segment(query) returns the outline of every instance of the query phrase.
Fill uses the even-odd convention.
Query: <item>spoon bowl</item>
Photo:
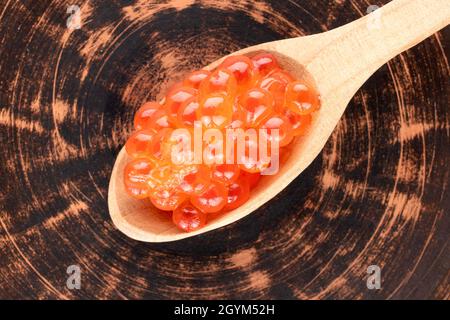
[[[375,12],[356,21],[331,31],[315,35],[271,42],[250,47],[236,52],[231,55],[243,54],[250,56],[262,51],[274,54],[282,68],[287,70],[297,78],[314,84],[321,96],[321,107],[314,117],[308,132],[289,145],[287,155],[281,158],[279,170],[276,175],[264,176],[252,192],[249,200],[239,208],[221,215],[197,231],[186,233],[179,230],[167,215],[154,207],[149,201],[133,199],[126,194],[123,181],[123,170],[129,159],[124,148],[120,151],[113,169],[109,186],[108,199],[109,212],[116,227],[128,236],[134,239],[147,242],[168,242],[198,235],[225,226],[242,218],[254,211],[274,197],[308,167],[321,151],[342,116],[349,101],[366,80],[381,66],[397,55],[413,46],[448,25],[450,21],[450,10],[447,0],[436,0],[432,2],[425,0],[394,0]],[[209,65],[206,69],[213,69],[223,61],[224,57]],[[372,25],[374,17],[382,19],[378,24]]]

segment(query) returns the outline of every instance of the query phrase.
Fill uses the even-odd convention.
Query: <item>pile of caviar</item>
[[[226,148],[215,148],[217,140],[212,143],[204,142],[205,158],[209,156],[215,161],[200,164],[186,163],[174,163],[170,151],[172,146],[184,138],[174,133],[177,128],[186,128],[188,132],[192,132],[195,124],[200,123],[204,129],[212,128],[224,131],[228,129],[265,129],[267,141],[277,140],[280,154],[296,137],[303,134],[311,123],[312,115],[320,106],[320,100],[318,94],[310,84],[297,80],[285,70],[281,68],[274,56],[268,53],[261,53],[252,57],[242,56],[229,56],[213,71],[201,70],[192,72],[183,81],[172,86],[161,103],[147,102],[137,111],[134,121],[135,130],[126,143],[126,151],[131,159],[124,169],[124,182],[126,191],[133,197],[139,199],[149,199],[155,207],[168,213],[177,227],[186,233],[203,227],[211,219],[225,212],[238,208],[249,199],[251,190],[258,184],[262,172],[269,164],[250,157],[250,151],[241,159],[229,163],[222,154]],[[244,149],[258,148],[258,145],[247,143]],[[276,134],[271,134],[272,129],[278,129]]]

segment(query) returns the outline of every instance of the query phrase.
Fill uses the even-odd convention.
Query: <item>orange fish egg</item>
[[[125,145],[126,152],[132,157],[135,158],[141,157],[145,157],[150,155],[150,146],[153,138],[156,134],[156,131],[152,129],[147,129],[141,130],[135,132],[130,136]]]
[[[292,135],[294,136],[298,136],[304,134],[310,125],[312,121],[312,117],[311,114],[305,115],[299,115],[296,113],[288,109],[286,109],[284,113],[284,115],[288,118],[292,128]]]
[[[181,230],[186,232],[190,232],[201,228],[206,225],[207,218],[207,214],[198,209],[189,202],[185,202],[175,209],[172,216],[173,223]]]
[[[149,194],[149,189],[147,185],[147,181],[154,164],[153,162],[145,158],[138,158],[128,163],[125,168],[124,173],[124,178],[125,188],[128,193],[132,196],[139,199],[147,198]]]
[[[212,179],[216,181],[220,182],[228,186],[237,180],[239,176],[240,172],[239,166],[236,164],[216,164],[212,166]]]
[[[252,57],[253,64],[255,69],[258,70],[259,74],[262,76],[264,76],[275,69],[278,69],[279,67],[275,57],[272,54],[268,53],[261,53]]]
[[[280,147],[283,147],[287,145],[292,141],[293,137],[292,131],[292,127],[291,123],[289,119],[283,115],[273,115],[264,121],[265,122],[261,125],[261,129],[266,129],[262,131],[262,133],[270,143],[277,142]],[[276,134],[274,133],[277,129]]]
[[[205,79],[201,83],[199,87],[199,97],[201,98],[212,93],[220,93],[225,94],[231,97],[235,96],[237,89],[237,82],[232,72],[225,69],[218,69],[213,72]]]
[[[227,203],[228,190],[224,184],[217,182],[211,182],[204,191],[203,190],[200,194],[191,196],[191,203],[198,209],[203,212],[208,213],[213,213],[221,211]]]
[[[204,165],[193,165],[184,169],[180,174],[180,182],[178,187],[180,191],[188,195],[193,195],[198,194],[204,191],[210,182],[211,178],[211,173],[209,167]]]
[[[223,128],[231,123],[232,115],[232,103],[225,94],[219,93],[214,93],[205,97],[204,100],[200,102],[200,106],[196,111],[196,115],[200,120],[205,128]]]
[[[285,94],[287,85],[295,79],[287,72],[281,69],[275,69],[270,72],[267,76],[260,80],[259,87],[268,91],[273,95],[275,104],[275,109],[279,112],[283,106],[285,99]]]
[[[228,190],[227,204],[224,209],[228,211],[238,208],[248,200],[250,196],[250,187],[249,182],[245,179],[239,179],[238,181],[234,182],[229,185]]]
[[[315,111],[319,108],[319,98],[315,91],[313,90],[304,83],[302,82],[296,81],[289,84],[286,89],[285,102],[285,107],[296,113],[300,115],[306,115],[310,114]]]
[[[159,209],[165,211],[173,211],[182,203],[187,199],[186,195],[177,192],[173,190],[162,189],[156,193],[150,196],[150,199],[153,205]]]
[[[211,74],[210,71],[204,70],[199,70],[193,72],[187,76],[183,83],[186,87],[191,87],[195,89],[198,89],[202,81],[208,77]]]
[[[256,79],[257,74],[257,70],[254,68],[253,61],[249,58],[245,56],[230,56],[225,59],[221,64],[219,68],[222,68],[232,72],[236,80],[239,92],[245,91],[253,85]]]
[[[177,117],[179,109],[184,102],[189,99],[197,95],[197,90],[193,88],[187,87],[181,86],[183,87],[176,87],[168,93],[165,100],[164,107],[168,116],[170,120],[175,121]]]
[[[140,130],[148,128],[151,128],[151,123],[152,115],[161,108],[161,104],[154,102],[146,102],[136,113],[134,119],[134,126],[136,130]]]
[[[269,92],[263,89],[258,88],[254,88],[249,90],[242,95],[239,100],[239,104],[246,114],[246,124],[250,127],[254,127],[259,125],[269,116],[273,113],[274,109],[274,100],[273,95]]]
[[[178,111],[176,125],[179,127],[186,127],[190,128],[194,127],[194,122],[196,121],[200,121],[200,120],[197,115],[197,110],[200,106],[200,104],[197,97],[191,97],[191,98],[185,101],[180,107]]]

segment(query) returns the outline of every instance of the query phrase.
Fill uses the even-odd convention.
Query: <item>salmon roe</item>
[[[154,206],[169,213],[174,224],[182,231],[189,232],[202,228],[212,219],[241,206],[251,197],[251,193],[272,161],[273,150],[268,146],[267,157],[262,157],[261,142],[278,146],[278,156],[298,137],[304,135],[313,120],[313,115],[320,107],[319,95],[311,84],[297,79],[282,67],[272,54],[264,52],[251,57],[238,55],[227,57],[214,71],[200,70],[188,74],[184,80],[170,88],[162,103],[146,102],[136,113],[134,119],[134,132],[127,141],[125,147],[130,160],[123,171],[125,191],[132,197],[139,199],[149,199]],[[242,132],[249,136],[260,134],[260,141],[242,138],[237,134]],[[196,145],[196,130],[200,130],[200,157]]]

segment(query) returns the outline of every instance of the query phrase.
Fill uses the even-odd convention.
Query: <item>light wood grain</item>
[[[163,242],[177,240],[207,232],[237,221],[255,210],[275,196],[299,175],[319,154],[345,110],[349,101],[362,84],[380,67],[395,56],[422,41],[429,36],[448,25],[450,21],[450,8],[448,0],[395,0],[385,6],[378,11],[337,29],[321,34],[266,43],[241,50],[233,54],[250,54],[260,51],[268,51],[276,54],[284,68],[289,70],[298,78],[312,77],[321,95],[322,107],[317,114],[307,135],[295,141],[291,148],[291,155],[286,159],[281,159],[280,170],[277,175],[264,177],[253,192],[250,200],[241,207],[218,218],[202,229],[191,233],[183,233],[176,228],[168,217],[153,208],[150,202],[134,200],[126,194],[123,185],[123,169],[128,160],[126,153],[123,148],[119,154],[112,173],[109,188],[108,204],[111,217],[117,228],[133,239],[148,242]],[[375,15],[381,16],[380,28],[376,28],[370,23]],[[209,69],[215,67],[221,60],[209,65]]]

